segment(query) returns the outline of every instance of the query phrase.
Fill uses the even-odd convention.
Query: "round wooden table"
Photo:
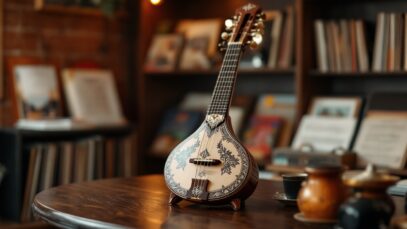
[[[65,185],[46,190],[36,195],[33,204],[33,208],[35,215],[55,226],[70,228],[156,228],[162,227],[169,228],[271,228],[303,229],[310,228],[316,229],[321,228],[332,228],[332,225],[312,224],[304,224],[293,219],[293,215],[299,210],[295,207],[287,207],[273,199],[274,192],[282,190],[281,183],[261,180],[255,192],[246,202],[245,208],[236,212],[228,206],[203,206],[184,201],[173,207],[168,205],[169,192],[161,175],[150,175],[131,178],[120,178]],[[396,205],[402,208],[402,203]]]

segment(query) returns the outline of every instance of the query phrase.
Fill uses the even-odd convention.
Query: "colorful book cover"
[[[269,161],[272,151],[273,146],[276,144],[278,136],[279,131],[284,121],[278,116],[274,116],[256,115],[251,118],[249,126],[246,130],[243,137],[245,146],[254,157],[259,164],[262,165]]]
[[[152,152],[158,156],[167,156],[172,149],[183,140],[193,133],[197,129],[199,125],[202,120],[203,116],[202,112],[196,111],[190,111],[175,109],[169,109],[164,116],[159,130],[157,136],[154,141],[152,147]]]

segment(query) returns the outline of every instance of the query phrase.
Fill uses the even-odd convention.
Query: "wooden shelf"
[[[405,71],[389,72],[322,72],[314,70],[315,71],[311,71],[309,75],[312,77],[319,78],[350,78],[354,79],[367,78],[403,78],[407,79],[407,72]]]
[[[94,16],[98,17],[107,16],[99,8],[85,7],[78,6],[72,5],[66,5],[58,4],[46,3],[42,0],[36,0],[34,4],[34,6],[35,10],[47,13],[64,14],[73,14],[87,16]],[[119,10],[113,14],[115,15],[114,16],[120,17],[124,17],[128,14],[123,10]]]
[[[178,70],[169,72],[159,71],[145,71],[144,74],[148,77],[169,77],[167,76],[176,77],[189,77],[193,76],[200,77],[215,77],[219,74],[219,69],[213,69],[209,70]],[[263,75],[261,76],[293,76],[295,73],[294,69],[278,69],[258,68],[251,69],[238,69],[238,76]]]

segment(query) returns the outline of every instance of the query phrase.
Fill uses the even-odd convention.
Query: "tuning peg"
[[[226,32],[222,32],[221,37],[222,40],[227,40],[230,36],[230,34]]]
[[[256,16],[259,20],[260,19],[264,20],[266,17],[265,13],[263,12],[256,14]]]
[[[255,33],[251,35],[252,37],[253,38],[246,43],[250,46],[251,49],[257,49],[261,43],[263,38],[261,37],[263,36],[259,33]]]
[[[262,33],[263,30],[259,29],[251,29],[250,31],[252,36],[253,35],[255,34],[253,33]]]
[[[234,22],[232,19],[227,19],[226,21],[225,19],[225,24],[226,30],[231,30],[234,26],[235,23]]]
[[[257,49],[259,45],[255,42],[253,41],[247,41],[247,43],[252,50],[253,50]]]
[[[254,24],[255,27],[261,29],[265,28],[264,27],[264,24],[262,20],[258,21],[255,23]]]
[[[257,43],[259,46],[262,42],[263,38],[261,34],[259,33],[254,33],[256,34],[252,34],[252,38],[253,42]]]

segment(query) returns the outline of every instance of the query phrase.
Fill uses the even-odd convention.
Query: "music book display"
[[[292,143],[292,147],[295,149],[300,149],[303,145],[313,147],[313,150],[328,153],[339,148],[347,150],[351,147],[351,143],[355,132],[360,111],[361,99],[357,97],[315,97],[312,101],[308,114],[303,116]]]
[[[370,114],[363,120],[362,125],[357,137],[355,145],[353,149],[358,155],[360,160],[359,161],[360,165],[365,165],[368,163],[373,163],[382,166],[396,169],[400,169],[404,168],[406,164],[407,148],[407,114],[401,115],[387,113],[389,114]]]
[[[61,103],[60,92],[58,84],[58,76],[55,67],[50,65],[19,65],[14,68],[14,91],[16,99],[15,103],[17,104],[20,118],[35,120],[44,119],[53,119],[61,117]]]
[[[183,37],[178,34],[159,34],[154,37],[151,46],[147,55],[145,66],[145,70],[150,71],[172,71],[176,69],[177,65],[178,57],[179,57],[183,42]]]
[[[66,95],[70,111],[73,119],[86,122],[93,124],[112,125],[122,124],[126,122],[121,110],[121,107],[113,78],[113,73],[108,70],[78,69],[65,69],[63,72],[63,78]]]
[[[208,19],[204,20],[183,20],[178,23],[176,28],[176,32],[184,35],[185,39],[185,46],[182,52],[180,62],[180,69],[186,70],[195,69],[209,69],[211,65],[210,59],[214,57],[216,53],[217,44],[219,33],[221,28],[221,24],[220,20],[216,19]]]
[[[292,144],[292,148],[298,149],[305,145],[310,145],[314,150],[329,153],[338,148],[349,149],[356,125],[356,118],[349,118],[321,117],[317,117],[309,115],[303,116]]]

